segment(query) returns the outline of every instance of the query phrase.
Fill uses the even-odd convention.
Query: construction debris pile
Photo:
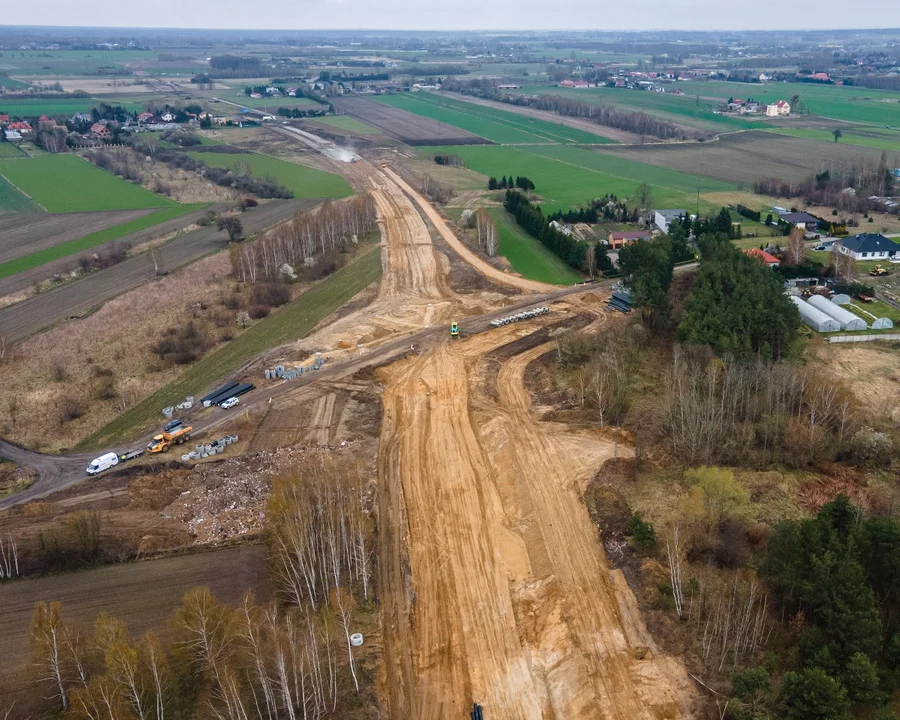
[[[290,471],[309,454],[321,451],[317,448],[285,448],[272,452],[261,452],[198,465],[194,468],[185,491],[162,511],[163,517],[176,519],[184,523],[197,544],[214,543],[263,529],[265,519],[265,504],[270,490],[273,477]]]

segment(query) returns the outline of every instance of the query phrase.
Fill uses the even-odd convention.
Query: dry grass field
[[[789,182],[798,182],[829,165],[860,163],[864,161],[878,162],[883,152],[878,149],[835,143],[828,143],[758,131],[748,131],[724,135],[719,140],[702,143],[668,144],[653,144],[641,146],[605,146],[595,152],[615,155],[658,166],[750,186],[759,179],[774,176]]]
[[[42,451],[70,447],[131,405],[171,381],[181,370],[180,366],[163,367],[151,349],[169,327],[181,328],[191,321],[209,338],[210,349],[240,330],[235,322],[236,310],[224,307],[221,300],[234,295],[228,276],[231,267],[226,253],[221,253],[109,301],[100,310],[84,319],[74,320],[23,342],[4,366],[5,381],[0,386],[0,407],[3,411],[0,435]]]

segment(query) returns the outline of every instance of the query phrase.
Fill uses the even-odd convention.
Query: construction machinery
[[[877,277],[889,275],[888,271],[879,264],[877,264],[869,271],[869,275]]]
[[[459,327],[458,322],[455,321],[451,323],[450,330],[450,336],[455,338],[459,336]]]
[[[174,445],[180,445],[190,440],[190,434],[192,430],[192,426],[185,426],[181,425],[169,431],[156,435],[148,445],[147,450],[151,453],[166,453]]]

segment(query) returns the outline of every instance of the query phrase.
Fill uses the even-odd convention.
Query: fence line
[[[871,334],[863,335],[841,336],[832,336],[828,337],[829,343],[861,342],[865,342],[883,340],[900,340],[900,333],[891,333],[887,334]]]

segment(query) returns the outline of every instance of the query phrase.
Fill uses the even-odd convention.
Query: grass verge
[[[202,208],[205,204],[194,204],[190,205],[176,205],[94,233],[62,243],[58,245],[0,264],[0,279],[37,267],[52,261],[90,249],[133,233],[176,218]]]
[[[500,254],[506,258],[516,272],[530,279],[551,284],[564,285],[582,281],[582,277],[546,248],[516,225],[514,219],[505,211],[499,208],[491,208],[490,211],[497,224]]]
[[[379,247],[375,246],[349,264],[313,286],[300,296],[248,329],[228,344],[187,368],[178,378],[124,413],[77,445],[78,450],[113,446],[150,429],[161,417],[160,408],[182,401],[186,395],[198,396],[206,389],[225,378],[261,352],[304,337],[323,319],[339,308],[381,275],[381,263]]]

